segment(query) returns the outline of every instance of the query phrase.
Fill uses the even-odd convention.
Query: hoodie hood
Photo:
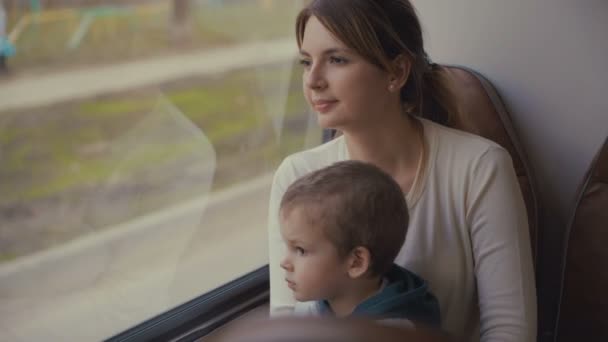
[[[385,276],[387,282],[381,291],[358,305],[352,313],[353,316],[372,316],[378,319],[407,319],[438,327],[440,324],[440,314],[438,302],[434,295],[430,293],[427,283],[422,278],[410,271],[397,265],[393,265],[389,271]],[[320,303],[320,311],[331,312],[331,309],[326,301]]]

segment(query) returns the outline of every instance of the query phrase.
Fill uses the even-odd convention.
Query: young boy
[[[408,320],[436,327],[440,324],[439,308],[436,298],[431,294],[425,281],[413,273],[392,263],[404,244],[409,218],[405,198],[399,186],[390,176],[371,164],[355,161],[343,161],[310,173],[294,182],[285,192],[280,205],[280,223],[282,236],[287,245],[287,255],[280,265],[286,272],[285,280],[297,301],[295,312],[300,315],[365,316],[377,319],[398,320]]]

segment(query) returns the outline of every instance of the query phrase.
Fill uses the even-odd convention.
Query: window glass
[[[293,34],[295,17],[304,1],[290,0],[228,0],[18,1],[4,0],[6,40],[15,50],[4,58],[9,73],[0,73],[0,335],[11,341],[52,340],[101,340],[203,294],[267,263],[266,225],[269,191],[273,172],[285,155],[319,144],[322,136],[301,95],[301,71],[296,61],[297,48]]]

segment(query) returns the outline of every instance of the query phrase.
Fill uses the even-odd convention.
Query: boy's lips
[[[286,281],[289,288],[293,290],[295,289],[295,282],[291,281],[287,279],[284,280]]]

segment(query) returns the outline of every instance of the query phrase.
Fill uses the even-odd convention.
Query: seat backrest
[[[582,184],[571,221],[566,231],[565,249],[562,273],[562,285],[555,336],[557,341],[608,341],[608,262],[608,137],[590,167]]]
[[[538,205],[534,179],[530,168],[516,135],[510,118],[502,101],[489,81],[478,73],[468,68],[457,66],[443,66],[451,77],[454,87],[453,91],[458,104],[458,112],[456,117],[451,118],[449,126],[461,130],[475,134],[496,142],[507,150],[511,155],[516,173],[527,210],[531,245],[534,264],[536,267],[538,235]],[[330,131],[324,131],[324,142],[333,138],[336,132]]]
[[[345,341],[370,342],[387,341],[447,342],[451,340],[443,333],[418,324],[414,330],[406,324],[392,323],[382,323],[368,319],[351,317],[338,319],[329,317],[281,317],[268,320],[237,320],[228,327],[211,336],[208,342],[294,342],[305,341],[322,342]]]
[[[523,150],[520,145],[509,115],[501,99],[490,82],[481,75],[473,70],[462,66],[445,66],[454,83],[454,91],[458,106],[457,117],[451,119],[451,127],[475,134],[496,142],[510,153],[525,203],[528,217],[530,238],[534,265],[536,266],[538,237],[538,205],[534,178]]]

